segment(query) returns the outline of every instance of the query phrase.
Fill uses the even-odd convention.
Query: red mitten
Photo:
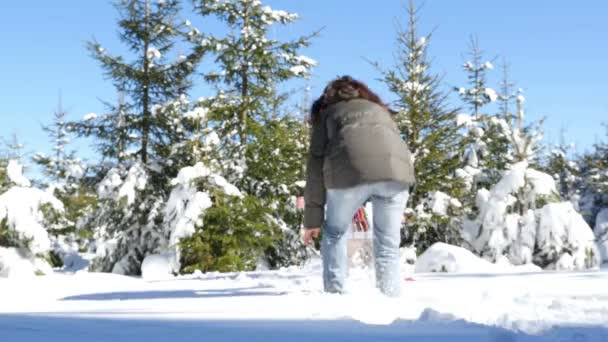
[[[361,207],[360,207],[355,214],[353,218],[353,226],[356,232],[357,231],[361,231],[366,232],[369,228],[369,226],[365,212],[365,210]]]

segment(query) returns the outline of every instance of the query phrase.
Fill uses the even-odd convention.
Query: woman
[[[343,293],[347,269],[346,233],[357,210],[364,202],[370,200],[373,206],[374,238],[373,246],[375,259],[376,285],[387,296],[396,296],[400,294],[399,258],[400,228],[409,188],[415,181],[411,155],[402,139],[388,107],[364,84],[348,76],[344,76],[331,81],[319,99],[315,101],[311,109],[312,131],[307,169],[307,181],[305,190],[304,241],[308,245],[313,238],[317,238],[323,225],[323,236],[321,244],[323,259],[323,278],[325,292]]]

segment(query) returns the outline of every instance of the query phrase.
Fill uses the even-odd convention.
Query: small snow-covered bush
[[[550,203],[538,211],[539,220],[538,232],[536,239],[536,251],[534,257],[534,263],[544,267],[552,269],[575,270],[586,269],[596,267],[599,263],[599,252],[595,245],[595,240],[593,232],[580,214],[576,212],[571,202]]]
[[[47,231],[53,220],[63,212],[63,204],[51,194],[36,188],[31,188],[29,180],[22,174],[22,166],[15,161],[9,161],[8,176],[13,185],[9,190],[0,195],[0,246],[7,247],[3,249],[3,261],[0,266],[0,273],[5,275],[19,273],[32,273],[32,271],[39,273],[48,273],[51,269],[45,259],[48,258],[51,247],[51,242]],[[29,263],[33,268],[18,270],[14,268],[20,268]]]
[[[597,215],[595,221],[594,233],[597,240],[597,246],[600,253],[601,261],[604,262],[608,262],[608,207],[600,211]]]
[[[262,205],[258,199],[249,195],[242,198],[238,198],[219,193],[214,196],[214,206],[206,210],[201,218],[202,224],[191,237],[183,239],[180,244],[182,272],[189,273],[199,269],[204,272],[213,271],[225,272],[254,270],[259,260],[267,249],[271,247],[281,236],[279,230],[273,222],[270,209]]]
[[[152,192],[146,187],[150,179],[150,172],[143,164],[136,162],[128,167],[121,166],[110,169],[97,187],[99,202],[95,211],[89,214],[86,224],[94,229],[93,236],[96,240],[96,256],[91,265],[91,271],[111,272],[121,274],[140,274],[141,263],[146,255],[154,253],[159,245],[158,220],[163,201],[161,195]]]
[[[599,262],[599,253],[593,242],[593,234],[590,228],[569,202],[560,202],[554,180],[548,175],[528,167],[527,162],[521,162],[514,165],[504,173],[502,178],[490,191],[483,189],[478,191],[476,200],[479,211],[478,217],[474,220],[465,221],[463,229],[463,238],[469,248],[491,262],[495,262],[505,256],[514,265],[534,263],[544,268],[557,269],[583,269],[596,267]]]

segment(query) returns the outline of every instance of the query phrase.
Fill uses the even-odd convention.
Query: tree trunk
[[[242,71],[242,90],[241,94],[242,98],[242,106],[240,116],[240,136],[241,144],[244,145],[246,144],[247,134],[246,136],[246,131],[248,112],[249,100],[247,92],[248,92],[248,66],[246,61]]]
[[[241,75],[242,89],[241,88],[242,104],[240,116],[240,137],[241,145],[247,145],[247,140],[246,142],[247,136],[246,131],[248,115],[249,100],[248,93],[248,71],[247,44],[245,40],[243,42],[243,63]],[[247,27],[248,25],[247,9],[245,9],[244,17],[245,17],[244,27]]]
[[[148,159],[147,148],[148,148],[150,117],[149,108],[149,61],[148,56],[149,42],[149,38],[147,35],[144,42],[143,61],[143,75],[142,88],[143,92],[142,101],[142,109],[143,117],[141,123],[142,136],[141,155],[142,162],[146,164]],[[146,0],[146,12],[145,25],[146,35],[149,31],[150,0]]]

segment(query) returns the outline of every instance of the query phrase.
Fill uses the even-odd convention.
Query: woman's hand
[[[318,238],[320,233],[320,228],[309,228],[304,230],[303,243],[306,245],[312,244],[313,240]]]

